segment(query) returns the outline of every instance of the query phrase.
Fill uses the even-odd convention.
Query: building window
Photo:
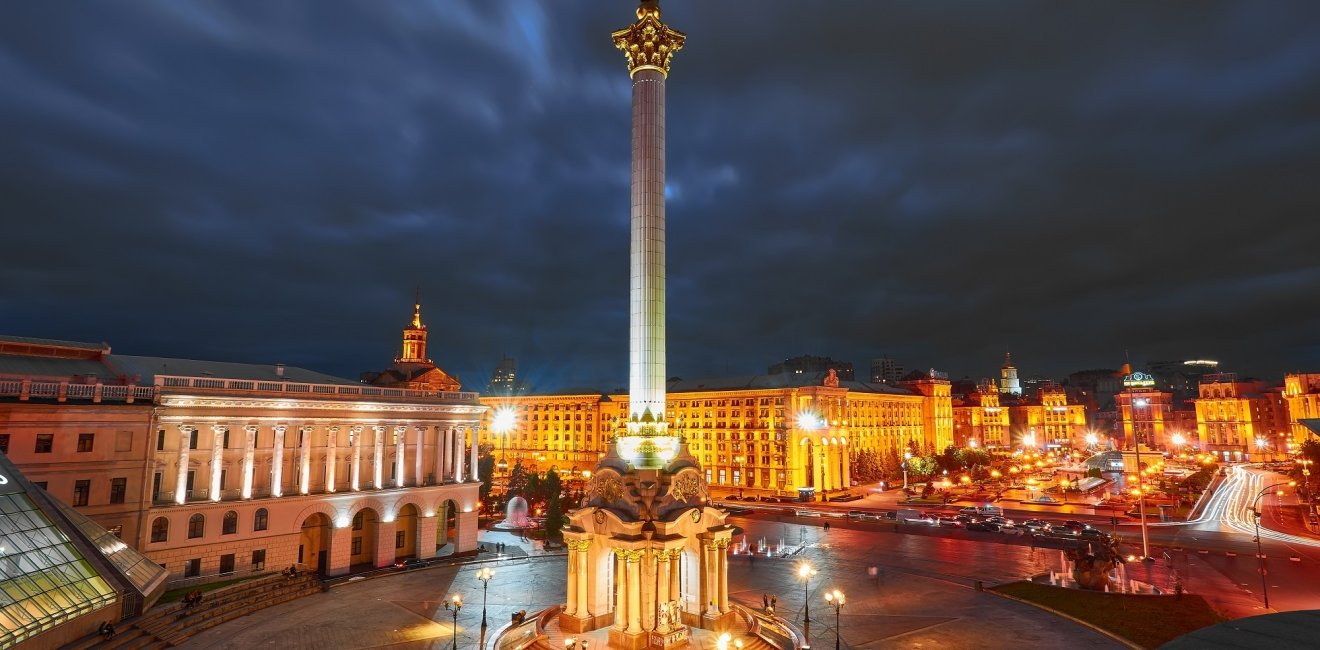
[[[165,442],[166,432],[163,428],[157,431],[156,450],[160,451],[165,449]]]
[[[10,434],[0,434],[0,452],[7,454],[9,453],[9,446]]]
[[[358,512],[354,517],[352,523],[352,530],[362,530],[364,523],[364,515],[362,512]]]
[[[94,435],[93,433],[80,433],[78,437],[77,447],[76,451],[80,453],[93,451]]]
[[[226,512],[222,520],[222,535],[236,534],[237,528],[238,516],[236,511],[230,511]]]
[[[405,531],[396,531],[396,535],[395,546],[396,549],[401,549],[404,547],[405,539]]]
[[[352,538],[351,545],[351,555],[360,555],[362,552],[362,539],[359,535]]]
[[[254,524],[253,531],[265,531],[268,527],[268,511],[264,508],[259,508],[254,515]]]
[[[125,502],[126,486],[126,478],[113,478],[111,483],[110,500],[110,504],[122,504]]]
[[[199,513],[191,516],[189,520],[188,529],[188,539],[200,538],[204,535],[205,519],[203,515]]]
[[[200,576],[200,572],[201,562],[200,558],[187,560],[185,563],[184,576],[185,578],[192,577],[196,577]]]
[[[251,569],[254,571],[260,571],[265,569],[266,552],[265,549],[257,549],[252,551],[251,562]]]
[[[221,575],[226,575],[233,574],[235,570],[235,554],[225,554],[220,557],[220,562],[219,571]]]
[[[51,453],[53,448],[53,434],[37,434],[34,453]]]
[[[168,540],[169,526],[169,520],[165,517],[158,517],[152,522],[151,533],[151,542],[165,542]]]
[[[86,506],[88,502],[88,498],[90,490],[90,480],[77,480],[75,483],[72,506]]]

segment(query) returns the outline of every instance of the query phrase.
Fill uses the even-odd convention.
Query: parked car
[[[396,570],[406,570],[424,567],[428,564],[424,560],[417,558],[410,558],[397,561],[393,565]]]
[[[981,514],[977,507],[962,507],[958,512],[959,515],[971,516],[975,516]]]

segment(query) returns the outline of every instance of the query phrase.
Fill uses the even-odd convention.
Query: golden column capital
[[[634,24],[611,33],[612,39],[616,47],[624,52],[627,59],[630,75],[635,75],[638,71],[646,69],[656,70],[667,76],[673,54],[682,48],[685,43],[686,35],[667,26],[660,21],[660,10],[657,2],[653,0],[643,0],[636,12],[637,20]]]

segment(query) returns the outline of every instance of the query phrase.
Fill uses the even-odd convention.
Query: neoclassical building
[[[808,488],[817,496],[851,486],[848,458],[855,451],[915,448],[942,449],[953,442],[953,411],[948,380],[938,373],[924,373],[893,386],[839,380],[828,373],[748,376],[668,382],[665,409],[670,418],[670,429],[682,434],[712,489],[797,496],[799,488]],[[589,470],[606,453],[611,436],[623,428],[629,417],[629,395],[577,391],[566,394],[495,396],[481,398],[488,409],[482,424],[481,440],[503,465],[521,461],[525,467],[575,472]],[[495,413],[509,412],[507,431],[495,430]]]
[[[111,354],[109,346],[0,336],[0,449],[36,483],[168,569],[173,584],[275,570],[294,564],[329,575],[345,574],[352,566],[379,567],[401,559],[476,550],[478,493],[476,428],[485,409],[475,392],[373,386],[286,365],[245,364]],[[426,330],[405,329],[404,350],[424,361]]]

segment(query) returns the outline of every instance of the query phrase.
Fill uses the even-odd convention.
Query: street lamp
[[[1151,561],[1149,549],[1149,541],[1144,500],[1145,491],[1143,478],[1145,473],[1142,468],[1141,457],[1141,439],[1135,407],[1148,407],[1150,401],[1145,398],[1135,398],[1133,402],[1133,436],[1135,448],[1137,470],[1139,510],[1142,536],[1143,561]]]
[[[454,594],[450,600],[444,603],[445,610],[452,611],[453,621],[453,650],[458,650],[457,641],[457,618],[459,611],[463,606],[462,599],[460,594]]]
[[[1063,495],[1065,505],[1069,504],[1068,503],[1068,498],[1067,491],[1070,485],[1070,481],[1066,478],[1061,478],[1059,482],[1060,488]]]
[[[483,585],[483,610],[481,626],[483,630],[487,627],[487,607],[486,609],[488,583],[493,577],[493,569],[487,567],[477,570],[476,577]]]
[[[1087,442],[1088,448],[1093,448],[1098,445],[1099,438],[1094,432],[1085,434],[1085,441]]]
[[[905,451],[903,455],[904,457],[904,462],[902,463],[903,477],[903,488],[908,489],[908,465],[912,455],[910,451]]]
[[[1259,527],[1261,513],[1257,506],[1260,499],[1272,490],[1285,485],[1296,486],[1295,480],[1287,483],[1279,483],[1268,486],[1256,496],[1251,507],[1256,536],[1258,565],[1262,583],[1263,605],[1265,609],[1269,609],[1268,590],[1266,575],[1265,559],[1262,550]],[[1284,490],[1278,490],[1275,496],[1283,496]]]
[[[1255,444],[1258,451],[1264,454],[1268,443],[1265,438],[1261,437],[1257,437],[1255,440]]]
[[[502,472],[507,472],[509,466],[507,462],[507,442],[508,434],[514,427],[516,423],[516,411],[511,407],[504,406],[497,409],[492,417],[491,430],[501,438],[501,457],[496,467]]]
[[[809,563],[804,562],[799,565],[797,572],[799,577],[803,579],[804,583],[804,623],[810,624],[809,609],[809,600],[808,587],[810,578],[818,573]]]
[[[836,614],[836,624],[835,628],[836,646],[836,650],[840,650],[840,638],[839,625],[840,609],[845,603],[845,598],[843,593],[837,589],[835,589],[825,594],[825,600],[835,608]]]

